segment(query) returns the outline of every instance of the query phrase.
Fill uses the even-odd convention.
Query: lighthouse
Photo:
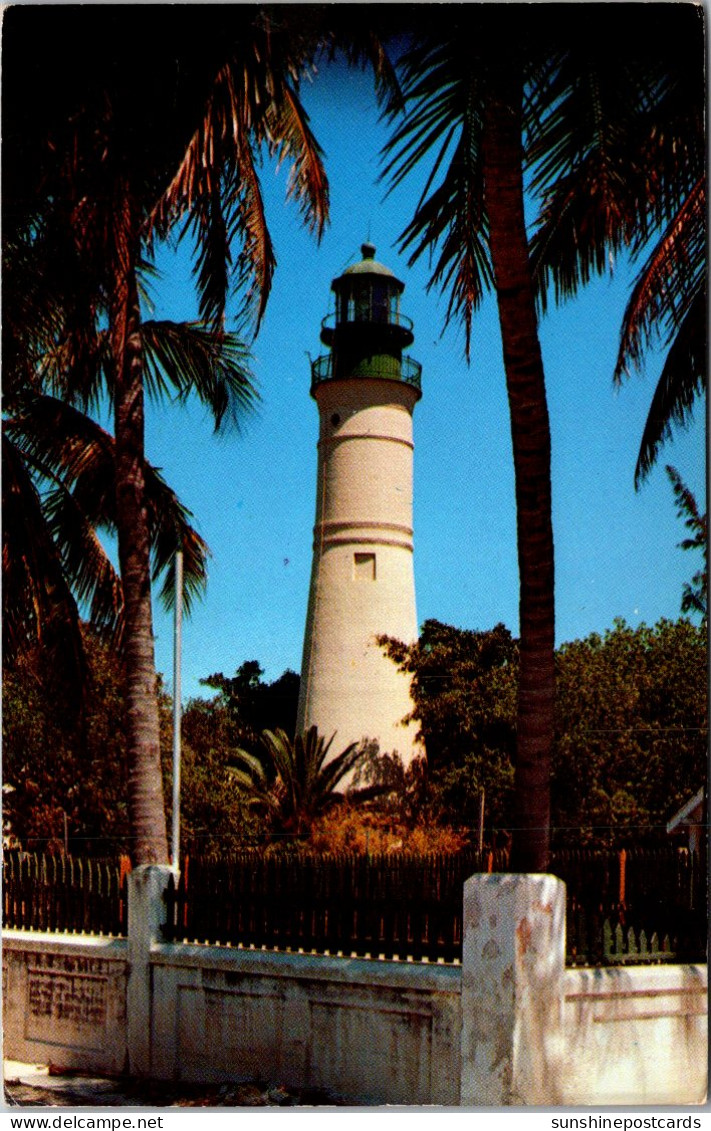
[[[413,561],[413,409],[421,395],[421,366],[402,351],[414,341],[412,322],[401,313],[400,300],[405,285],[385,266],[375,260],[375,247],[367,242],[361,247],[362,259],[332,281],[336,311],[322,322],[321,340],[331,351],[311,363],[311,393],[317,404],[320,418],[312,572],[303,652],[297,734],[314,724],[327,739],[336,731],[331,753],[333,757],[352,741],[376,740],[381,754],[397,753],[406,765],[423,753],[416,740],[417,724],[402,722],[412,709],[409,674],[400,671],[376,641],[383,634],[411,644],[418,638]]]

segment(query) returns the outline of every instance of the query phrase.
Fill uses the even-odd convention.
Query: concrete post
[[[528,1105],[561,1103],[563,977],[565,957],[565,884],[551,875],[476,874],[464,886],[462,990],[461,1105]]]
[[[130,1075],[148,1077],[151,1073],[151,1032],[152,1028],[150,956],[152,945],[161,939],[161,928],[166,919],[166,907],[164,896],[172,870],[168,865],[148,865],[138,867],[128,875],[128,944],[129,970],[127,990],[127,1040]]]

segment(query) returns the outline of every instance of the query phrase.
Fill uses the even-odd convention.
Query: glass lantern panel
[[[371,302],[370,289],[367,284],[361,284],[354,288],[355,314],[355,321],[370,321],[370,310]]]
[[[372,321],[379,323],[387,323],[389,320],[389,289],[384,282],[378,280],[373,282],[372,287]]]

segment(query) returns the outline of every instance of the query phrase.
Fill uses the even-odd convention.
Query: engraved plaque
[[[26,1038],[52,1044],[62,1044],[68,1042],[88,1048],[99,1047],[105,1032],[107,1016],[107,976],[73,972],[63,973],[56,969],[35,968],[28,970],[26,1023]]]

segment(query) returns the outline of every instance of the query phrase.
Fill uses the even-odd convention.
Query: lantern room
[[[331,283],[335,296],[335,313],[322,320],[321,341],[331,349],[331,354],[312,362],[312,382],[314,386],[324,380],[366,377],[405,381],[419,389],[421,368],[413,359],[403,356],[402,350],[413,342],[412,322],[400,312],[400,300],[404,285],[389,268],[376,261],[374,245],[366,242],[361,246],[362,260],[347,269]]]

